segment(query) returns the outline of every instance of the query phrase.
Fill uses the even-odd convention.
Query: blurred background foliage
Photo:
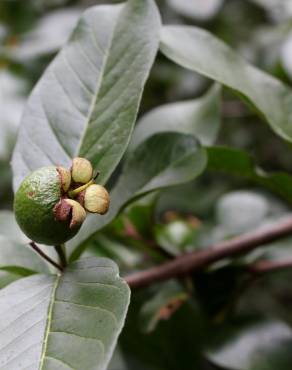
[[[266,249],[260,249],[245,257],[215,265],[210,270],[197,273],[183,280],[164,283],[133,293],[129,316],[111,365],[111,370],[212,370],[216,369],[245,370],[292,370],[291,346],[292,342],[292,296],[291,285],[292,273],[288,271],[251,281],[243,269],[243,264],[264,257],[270,259],[291,255],[291,238],[287,238]],[[247,232],[280,218],[290,212],[290,203],[251,181],[248,176],[242,178],[225,175],[212,171],[212,167],[192,183],[149,195],[127,207],[116,220],[91,240],[85,253],[110,257],[118,263],[123,274],[162,262],[188,251],[207,247],[212,243]],[[12,210],[12,196],[10,160],[23,107],[31,89],[54,56],[65,42],[82,11],[89,6],[114,1],[82,0],[0,0],[0,209]],[[292,0],[157,0],[164,23],[197,25],[208,30],[229,44],[249,61],[292,86]],[[216,144],[246,150],[255,160],[256,164],[266,171],[281,171],[292,172],[291,145],[274,135],[268,126],[261,123],[261,119],[230,91],[224,88],[220,116],[221,126]],[[159,54],[148,81],[143,98],[140,115],[163,104],[202,97],[211,86],[210,80],[175,65]],[[6,214],[3,210],[0,220],[2,233],[5,229]],[[13,280],[13,276],[5,276]]]

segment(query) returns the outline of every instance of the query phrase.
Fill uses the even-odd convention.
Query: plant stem
[[[31,241],[29,244],[41,257],[47,261],[56,268],[62,272],[63,270],[62,266],[61,266],[47,255],[37,246],[35,242]]]
[[[200,270],[215,262],[249,252],[257,248],[284,237],[292,234],[292,217],[288,217],[278,223],[238,237],[220,242],[206,249],[185,254],[176,258],[173,260],[137,273],[131,274],[125,278],[131,288],[138,288],[148,286],[154,283],[183,276],[195,271]],[[258,266],[257,269],[262,271],[267,270],[267,266]]]
[[[248,271],[253,274],[260,275],[277,271],[281,270],[292,269],[292,260],[290,257],[290,259],[275,261],[265,261],[265,260],[257,262],[249,266],[248,267]]]
[[[75,198],[79,193],[83,191],[95,182],[92,180],[91,179],[88,183],[81,186],[73,190],[69,191],[69,193],[68,194],[70,198]]]
[[[66,268],[67,264],[67,262],[65,246],[66,245],[63,244],[55,246],[55,249],[58,255],[60,264],[62,268],[62,269]]]

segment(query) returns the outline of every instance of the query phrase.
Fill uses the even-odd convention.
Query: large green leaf
[[[287,173],[282,172],[272,173],[268,173],[256,166],[252,157],[244,151],[232,148],[220,147],[211,147],[207,149],[208,155],[208,169],[225,172],[237,176],[246,178],[255,182],[292,203],[292,176]]]
[[[206,155],[205,150],[201,147],[196,139],[190,135],[174,133],[160,133],[151,137],[130,153],[125,161],[123,171],[118,181],[111,194],[111,205],[108,214],[104,216],[92,215],[88,217],[77,236],[72,240],[70,244],[73,249],[83,243],[93,234],[112,221],[119,211],[130,201],[149,192],[162,188],[176,185],[190,181],[200,174],[204,169],[206,165]]]
[[[32,92],[25,110],[13,158],[14,182],[15,190],[27,173],[44,165],[55,164],[69,165],[72,157],[79,155],[88,158],[101,173],[100,181],[104,183],[112,172],[126,149],[134,124],[144,85],[158,48],[160,23],[158,11],[153,0],[129,0],[124,7],[118,6],[99,6],[91,8],[85,12],[68,42],[48,68]]]
[[[57,370],[66,370],[70,369],[83,370],[101,370],[106,369],[112,354],[118,336],[123,325],[129,301],[129,290],[127,286],[118,276],[117,266],[109,260],[92,258],[82,260],[69,267],[62,276],[38,275],[20,280],[3,289],[0,293],[0,313],[1,317],[0,332],[0,368],[4,369]]]
[[[292,338],[292,331],[290,327],[281,321],[257,319],[258,320],[247,320],[214,328],[213,335],[209,338],[212,344],[210,348],[207,352],[208,358],[222,369],[245,370],[287,370],[291,369],[292,356],[291,352]]]
[[[163,132],[179,132],[194,135],[204,145],[210,145],[215,143],[220,125],[220,96],[221,90],[219,85],[214,85],[203,97],[189,101],[172,103],[161,106],[147,113],[139,122],[133,134],[129,149],[131,150],[139,145],[144,140],[156,133]]]
[[[162,29],[161,38],[161,51],[172,60],[182,66],[197,72],[219,82],[236,91],[251,103],[265,118],[273,130],[284,139],[292,142],[292,90],[278,80],[254,67],[246,62],[226,45],[221,41],[206,31],[195,27],[187,26],[167,26]]]

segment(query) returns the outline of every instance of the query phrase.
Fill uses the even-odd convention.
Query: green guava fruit
[[[36,242],[48,245],[57,245],[62,244],[74,237],[79,230],[82,223],[86,215],[85,210],[76,202],[70,199],[66,199],[65,189],[69,187],[64,185],[62,174],[65,169],[48,165],[33,172],[24,179],[15,195],[14,204],[14,209],[17,222],[27,237]],[[76,223],[76,213],[80,216]]]

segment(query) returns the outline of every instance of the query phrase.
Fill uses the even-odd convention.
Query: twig
[[[35,242],[31,241],[29,244],[40,256],[51,264],[56,268],[62,272],[63,270],[63,268],[56,262],[47,255],[37,246]]]
[[[232,257],[241,254],[246,253],[258,247],[272,242],[276,240],[289,235],[292,234],[292,217],[288,217],[278,223],[244,235],[230,240],[223,241],[204,250],[188,253],[178,257],[173,260],[149,269],[129,275],[125,279],[132,288],[138,288],[147,286],[153,283],[185,275],[193,271],[202,269],[215,262],[228,257]]]
[[[288,260],[270,261],[260,261],[253,264],[248,267],[248,271],[252,273],[253,274],[259,275],[286,269],[292,269],[292,259],[286,259]]]

